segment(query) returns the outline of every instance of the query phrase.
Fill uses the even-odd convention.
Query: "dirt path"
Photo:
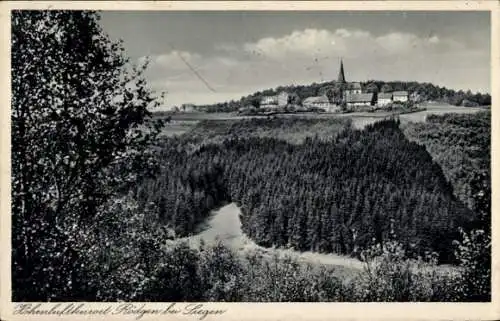
[[[271,255],[276,254],[281,257],[288,256],[295,258],[300,262],[304,262],[318,264],[333,266],[339,266],[351,269],[362,270],[362,264],[359,260],[334,254],[323,254],[311,252],[300,252],[287,249],[265,248],[258,245],[244,235],[241,229],[241,223],[239,218],[240,210],[235,203],[231,203],[212,212],[205,225],[203,230],[194,236],[183,238],[186,241],[193,247],[197,247],[202,238],[206,244],[215,244],[218,240],[237,251],[246,251],[257,250],[264,254]]]
[[[258,245],[247,237],[241,229],[241,223],[239,217],[241,211],[235,203],[231,203],[211,212],[212,214],[207,220],[204,226],[201,227],[199,233],[192,236],[179,239],[176,241],[184,241],[194,248],[198,248],[202,238],[207,245],[214,244],[219,241],[239,253],[252,252],[259,252],[264,257],[271,258],[274,254],[282,258],[286,256],[294,258],[299,262],[317,265],[323,265],[336,268],[340,275],[347,277],[352,277],[354,272],[361,272],[363,268],[363,263],[356,259],[335,254],[324,254],[313,252],[301,252],[288,249],[266,248]],[[456,267],[445,265],[439,265],[435,271],[446,274],[457,272]]]

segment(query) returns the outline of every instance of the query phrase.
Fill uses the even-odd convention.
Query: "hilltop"
[[[413,81],[393,81],[369,80],[360,82],[363,92],[372,93],[406,91],[411,95],[415,93],[419,101],[433,101],[445,103],[457,106],[473,107],[476,106],[487,106],[491,104],[491,98],[490,94],[474,93],[470,91],[455,90],[428,83],[424,83]],[[260,107],[261,100],[265,97],[277,95],[282,92],[287,92],[297,97],[302,101],[307,98],[316,96],[327,95],[329,91],[337,85],[338,81],[326,81],[328,82],[314,83],[307,85],[286,85],[255,92],[249,95],[241,97],[239,100],[233,100],[214,104],[193,106],[195,110],[210,112],[230,112],[239,110],[241,108],[252,106],[256,108]]]

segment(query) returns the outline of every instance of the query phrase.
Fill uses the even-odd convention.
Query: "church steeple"
[[[338,80],[336,80],[340,83],[344,83],[346,82],[345,77],[343,65],[343,62],[341,58],[340,64],[340,68],[338,76]]]

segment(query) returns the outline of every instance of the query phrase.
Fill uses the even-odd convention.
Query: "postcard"
[[[1,207],[2,231],[1,318],[5,320],[159,320],[491,320],[500,318],[497,232],[498,184],[498,120],[494,108],[499,98],[499,3],[494,1],[367,1],[269,1],[19,2],[2,2],[2,62]]]

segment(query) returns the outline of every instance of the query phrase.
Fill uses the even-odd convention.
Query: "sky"
[[[158,92],[167,92],[161,109],[188,103],[206,104],[238,99],[253,92],[282,85],[318,83],[337,79],[340,58],[344,61],[346,81],[393,80],[428,82],[454,89],[490,92],[490,12],[418,12],[388,11],[370,12],[308,11],[296,12],[232,11],[162,11],[103,11],[100,25],[113,40],[122,39],[127,55],[135,62],[141,63],[148,58],[150,62],[146,75],[151,87]]]

